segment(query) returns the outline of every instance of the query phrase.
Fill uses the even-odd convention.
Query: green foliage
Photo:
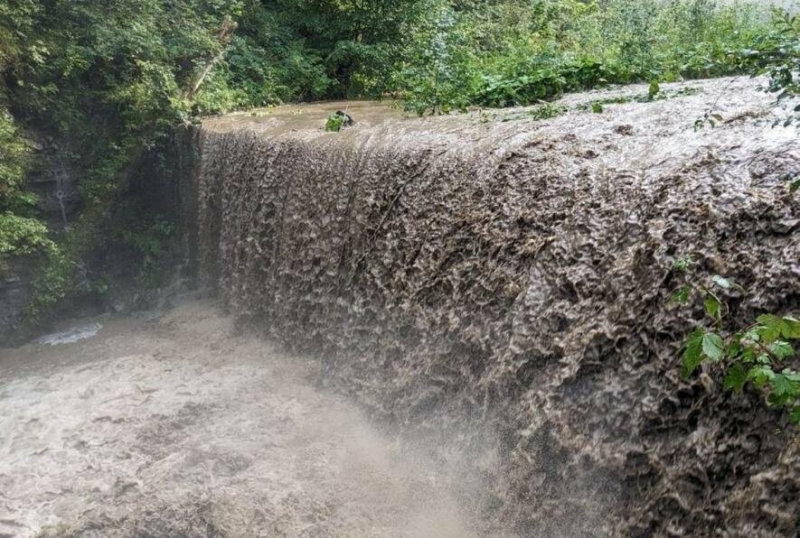
[[[722,294],[734,289],[744,293],[742,288],[730,280],[719,275],[700,277],[689,272],[693,262],[688,258],[681,258],[674,264],[675,275],[681,275],[685,282],[673,295],[671,301],[687,306],[692,299],[701,300],[705,314],[705,321],[697,326],[684,343],[682,375],[687,379],[704,364],[709,364],[724,371],[724,389],[740,392],[749,384],[764,393],[770,406],[788,409],[790,420],[800,424],[800,373],[791,367],[789,362],[795,355],[794,343],[800,340],[800,320],[792,316],[761,315],[749,326],[736,326],[731,318],[731,309]]]
[[[661,91],[659,83],[656,81],[650,83],[648,94],[648,99],[652,101],[656,99],[660,92]]]
[[[18,242],[20,253],[30,250],[31,245],[50,246],[44,227],[35,221],[34,197],[24,191],[24,141],[4,110],[13,110],[15,118],[32,130],[51,135],[70,145],[60,156],[73,168],[82,171],[79,186],[81,213],[68,232],[58,235],[59,249],[46,257],[46,265],[36,283],[29,318],[36,319],[75,286],[75,269],[113,234],[112,209],[119,200],[130,195],[136,162],[153,149],[168,143],[169,132],[195,112],[218,112],[227,107],[248,105],[247,99],[212,68],[201,97],[191,93],[208,66],[219,67],[229,42],[221,36],[225,23],[243,12],[243,0],[191,0],[180,2],[161,0],[120,0],[112,3],[94,2],[11,0],[0,4],[0,153],[0,211],[14,213],[4,218],[5,236]]]
[[[411,110],[419,112],[464,108],[471,104],[496,107],[526,104],[555,97],[565,92],[587,89],[612,83],[622,84],[640,81],[664,81],[754,72],[772,65],[773,80],[782,81],[792,76],[794,63],[785,60],[798,45],[790,40],[796,20],[782,14],[773,18],[755,3],[719,3],[708,0],[614,0],[584,2],[573,0],[544,1],[530,0],[521,2],[501,0],[494,2],[465,3],[461,8],[448,2],[436,2],[435,18],[442,22],[432,30],[414,35],[404,76],[398,81]],[[659,82],[651,82],[649,100],[661,99]]]
[[[49,257],[49,261],[35,280],[32,297],[27,309],[26,316],[29,323],[38,323],[47,316],[51,308],[68,293],[70,288],[73,284],[76,264],[60,251],[56,251]]]
[[[118,239],[122,244],[131,249],[141,258],[139,265],[139,277],[143,284],[149,287],[157,286],[160,266],[160,260],[163,255],[167,243],[175,231],[175,225],[167,220],[151,215],[131,212],[128,225],[123,227],[118,235]]]
[[[560,115],[566,113],[567,108],[550,103],[543,103],[530,111],[527,115],[534,120],[543,120],[552,118]]]
[[[49,238],[47,226],[36,218],[36,196],[24,190],[25,175],[30,161],[30,152],[27,141],[23,137],[7,110],[0,108],[0,261],[14,257],[38,254],[44,254],[52,258],[58,253],[57,245]]]
[[[3,63],[20,83],[18,99],[64,128],[82,125],[89,141],[114,140],[114,136],[92,136],[119,128],[152,138],[147,130],[152,124],[193,113],[208,114],[284,101],[401,94],[409,111],[437,113],[463,109],[469,105],[500,106],[527,104],[598,85],[733,74],[769,66],[777,88],[792,92],[796,60],[786,54],[797,23],[787,15],[771,20],[755,3],[718,4],[709,0],[496,0],[489,2],[434,0],[313,1],[189,0],[185,2],[122,0],[111,5],[57,1],[47,8],[32,0],[16,0],[2,7],[7,22],[0,24]],[[225,51],[194,99],[184,99],[183,91],[203,64]],[[235,36],[227,43],[216,39],[220,24],[228,16],[240,23]],[[93,125],[84,117],[89,110],[105,121]]]
[[[48,231],[45,224],[34,218],[22,217],[9,212],[0,214],[0,259],[13,256],[27,255],[37,253],[54,254],[57,250],[55,243],[48,238]]]
[[[776,28],[772,35],[763,39],[768,43],[756,52],[758,63],[767,65],[762,71],[770,76],[769,92],[776,93],[779,102],[789,101],[800,95],[800,41],[800,16],[784,13],[775,13],[776,23]],[[790,116],[783,122],[786,127],[796,121],[800,121],[800,105],[795,105]]]
[[[429,111],[435,114],[447,113],[453,110],[465,110],[472,102],[471,89],[475,87],[477,74],[472,68],[472,57],[467,36],[462,26],[458,25],[456,14],[445,1],[431,2],[431,13],[428,19],[422,21],[411,36],[411,42],[407,49],[407,62],[400,75],[399,86],[404,92],[405,108],[421,115]]]
[[[325,130],[331,132],[337,132],[341,130],[343,126],[346,118],[342,115],[336,114],[331,114],[327,119],[325,127]]]
[[[30,152],[25,140],[21,135],[13,119],[6,109],[0,108],[0,211],[9,211],[19,214],[30,215],[36,201],[35,197],[24,191],[24,180],[30,157]]]

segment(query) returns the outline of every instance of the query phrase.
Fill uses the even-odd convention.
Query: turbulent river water
[[[664,85],[651,97],[645,84],[566,96],[555,104],[437,117],[409,117],[382,103],[333,103],[282,107],[207,120],[199,135],[197,250],[202,279],[216,289],[238,320],[259,326],[293,349],[319,353],[331,382],[373,411],[407,430],[441,431],[455,426],[463,445],[479,445],[488,435],[469,421],[481,421],[498,441],[499,467],[485,469],[493,508],[482,516],[510,521],[520,536],[546,537],[665,536],[786,536],[800,533],[800,490],[800,446],[782,414],[767,408],[757,390],[734,396],[722,389],[721,372],[711,368],[684,381],[680,375],[681,344],[704,314],[701,299],[684,309],[669,301],[681,279],[672,269],[678,257],[691,256],[697,279],[720,274],[744,286],[727,294],[732,329],[766,312],[797,315],[800,310],[800,197],[789,190],[789,179],[800,176],[800,138],[795,126],[781,126],[790,106],[776,107],[762,80],[743,77]],[[357,124],[336,134],[323,130],[326,116],[338,108],[348,111]]]
[[[340,397],[317,388],[319,362],[277,352],[264,340],[234,332],[230,319],[206,302],[189,302],[162,316],[94,320],[104,326],[96,336],[55,345],[39,341],[0,356],[0,537],[29,537],[39,533],[88,537],[140,536],[161,537],[360,537],[457,538],[483,536],[462,488],[469,480],[469,469],[430,459],[426,439],[400,441],[369,421],[359,409]]]
[[[196,537],[451,537],[514,536],[539,538],[689,536],[772,538],[800,533],[800,441],[783,414],[766,406],[758,390],[735,395],[723,390],[720,372],[711,367],[686,381],[679,376],[682,341],[704,315],[702,304],[682,309],[669,301],[681,279],[673,270],[676,259],[689,254],[700,279],[720,274],[742,286],[724,293],[736,322],[749,323],[761,313],[800,314],[800,195],[789,190],[790,179],[800,176],[800,138],[795,127],[775,127],[788,113],[750,77],[665,85],[652,97],[644,85],[567,96],[555,104],[441,117],[412,118],[382,103],[340,103],[288,106],[210,119],[187,133],[177,207],[186,241],[187,263],[201,288],[215,291],[231,320],[207,303],[190,303],[160,316],[88,321],[19,349],[5,351],[0,359],[0,536],[32,536],[48,525],[45,536]],[[358,123],[339,133],[324,132],[325,117],[344,108]],[[267,336],[262,341],[233,327]]]

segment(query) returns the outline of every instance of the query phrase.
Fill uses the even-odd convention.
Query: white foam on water
[[[74,328],[64,331],[43,336],[36,340],[37,344],[54,346],[56,345],[74,343],[86,339],[94,337],[102,328],[101,323],[93,323],[91,324]]]

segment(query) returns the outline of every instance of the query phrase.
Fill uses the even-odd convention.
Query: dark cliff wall
[[[29,132],[33,163],[26,179],[27,189],[37,196],[39,216],[46,222],[53,235],[61,234],[64,230],[77,216],[78,205],[77,180],[81,172],[70,166],[68,159],[64,157],[70,150],[69,145],[63,141],[57,140],[38,132]],[[19,343],[30,335],[25,324],[25,317],[29,300],[33,291],[33,282],[44,261],[44,256],[23,256],[0,260],[0,347]]]
[[[461,420],[490,424],[501,446],[501,470],[490,477],[497,501],[492,517],[513,521],[522,536],[669,536],[787,536],[800,530],[800,447],[781,414],[765,408],[758,393],[725,394],[717,378],[704,373],[685,383],[679,377],[679,347],[698,312],[669,306],[672,264],[678,255],[693,253],[704,271],[723,273],[754,292],[735,302],[737,316],[745,321],[763,310],[795,313],[800,306],[800,201],[785,188],[784,176],[800,172],[800,145],[792,131],[770,129],[765,97],[747,80],[706,83],[697,95],[656,103],[619,105],[598,116],[576,111],[546,122],[532,122],[522,113],[509,121],[484,123],[478,116],[385,121],[376,116],[343,133],[322,133],[323,110],[310,109],[300,120],[279,112],[260,120],[243,117],[208,122],[200,136],[199,249],[202,279],[218,288],[235,315],[260,325],[291,348],[318,353],[331,380],[378,413],[410,428]],[[713,102],[730,120],[718,129],[695,133],[690,126]]]

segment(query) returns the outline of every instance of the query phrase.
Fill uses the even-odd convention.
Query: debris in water
[[[325,126],[326,131],[339,132],[342,128],[354,126],[355,122],[345,111],[337,110],[336,112],[327,118],[326,127]]]
[[[101,323],[93,323],[85,326],[73,328],[66,331],[46,335],[36,340],[37,344],[54,346],[56,345],[73,343],[96,336],[98,332],[102,329]]]

